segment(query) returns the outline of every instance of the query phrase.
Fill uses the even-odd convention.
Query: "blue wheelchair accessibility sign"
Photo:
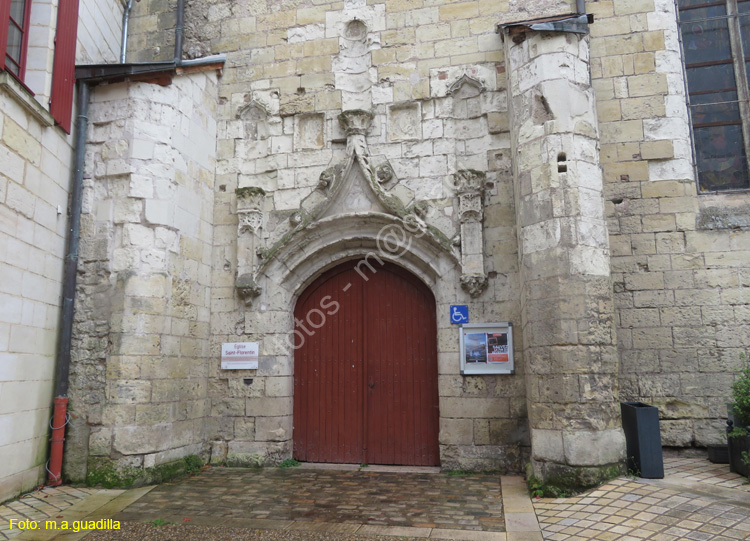
[[[463,324],[469,322],[468,305],[450,305],[450,320],[452,324]]]

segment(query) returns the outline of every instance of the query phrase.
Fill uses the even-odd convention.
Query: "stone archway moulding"
[[[260,247],[259,228],[263,221],[261,208],[265,192],[257,188],[244,188],[242,193],[238,190],[237,211],[239,216],[238,233],[238,276],[235,289],[248,307],[262,293],[261,278],[278,283],[279,273],[271,269],[295,269],[295,264],[290,264],[295,258],[312,259],[331,253],[332,246],[342,243],[347,247],[343,239],[328,239],[327,243],[314,243],[311,239],[327,237],[326,229],[333,231],[343,226],[327,227],[333,221],[354,220],[343,229],[351,236],[350,242],[361,247],[369,243],[370,249],[360,255],[370,255],[392,260],[392,250],[408,252],[412,242],[418,239],[425,248],[420,255],[422,263],[414,264],[416,269],[425,267],[425,263],[446,256],[462,268],[460,286],[473,297],[479,296],[487,285],[483,269],[482,200],[485,173],[474,171],[459,171],[454,176],[461,225],[460,257],[455,243],[446,234],[427,222],[430,207],[426,202],[417,202],[413,192],[399,182],[386,156],[370,156],[365,137],[373,118],[372,112],[351,109],[340,114],[339,119],[347,134],[347,156],[344,161],[322,172],[316,189],[301,201],[300,208],[289,217],[291,229],[269,248]],[[314,244],[321,253],[314,256],[309,250]],[[382,245],[396,242],[394,246],[384,249]]]
[[[327,269],[348,259],[365,258],[377,270],[380,261],[387,261],[400,265],[423,281],[433,291],[439,303],[444,296],[437,284],[456,270],[458,261],[456,255],[446,250],[427,235],[418,236],[407,231],[408,224],[392,216],[380,213],[364,213],[343,215],[327,218],[313,224],[307,231],[307,235],[299,235],[284,246],[278,255],[258,274],[258,281],[267,286],[263,299],[268,309],[283,310],[289,309],[289,304],[310,282]],[[382,241],[384,228],[395,232],[388,242],[389,249],[385,249]]]

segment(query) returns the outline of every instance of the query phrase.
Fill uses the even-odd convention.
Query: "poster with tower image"
[[[512,330],[512,323],[507,322],[499,323],[482,323],[462,325],[459,329],[460,353],[460,371],[462,375],[487,374],[514,374]]]

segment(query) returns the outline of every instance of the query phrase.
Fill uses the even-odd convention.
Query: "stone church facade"
[[[367,305],[344,322],[330,312],[300,313],[297,305],[343,264],[356,265],[363,282],[394,265],[434,296],[434,323],[406,333],[390,367],[395,374],[408,341],[437,345],[425,365],[436,385],[437,427],[431,434],[443,469],[522,471],[529,461],[535,474],[554,483],[589,484],[618,470],[626,456],[619,401],[640,400],[660,407],[663,445],[697,448],[722,441],[726,404],[734,376],[750,343],[750,246],[747,157],[750,108],[741,34],[750,24],[746,3],[727,0],[726,29],[711,30],[697,2],[663,0],[586,2],[584,6],[559,1],[295,0],[187,2],[182,61],[169,66],[175,33],[175,5],[157,0],[140,0],[130,15],[127,62],[149,72],[109,78],[81,62],[77,74],[91,83],[70,399],[73,413],[66,443],[65,474],[72,480],[114,470],[126,476],[194,453],[211,462],[238,465],[274,464],[299,454],[300,386],[320,381],[300,367],[301,349],[347,340],[375,308]],[[471,323],[512,322],[515,369],[512,374],[462,375],[459,360],[459,329],[449,319],[452,305],[467,305]],[[221,369],[222,343],[258,342],[258,370]],[[696,57],[706,46],[693,38],[725,39],[730,60]],[[701,69],[733,70],[735,95],[725,86],[701,87],[701,81],[721,78]],[[731,157],[706,149],[719,128],[731,138]],[[356,418],[379,417],[365,406],[345,406]],[[419,384],[411,382],[399,392],[418,404]],[[738,111],[712,110],[711,91]],[[339,402],[319,414],[335,427]],[[335,324],[340,331],[323,339],[313,330]],[[383,311],[383,328],[405,325]],[[380,391],[373,380],[361,396]],[[351,362],[365,363],[371,347]]]

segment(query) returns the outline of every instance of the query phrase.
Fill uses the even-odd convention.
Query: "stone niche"
[[[324,148],[324,134],[325,118],[324,114],[302,114],[295,116],[294,144],[295,150],[318,149]]]
[[[421,139],[422,135],[421,124],[421,117],[420,102],[395,105],[388,109],[388,139],[393,142],[415,140]]]

